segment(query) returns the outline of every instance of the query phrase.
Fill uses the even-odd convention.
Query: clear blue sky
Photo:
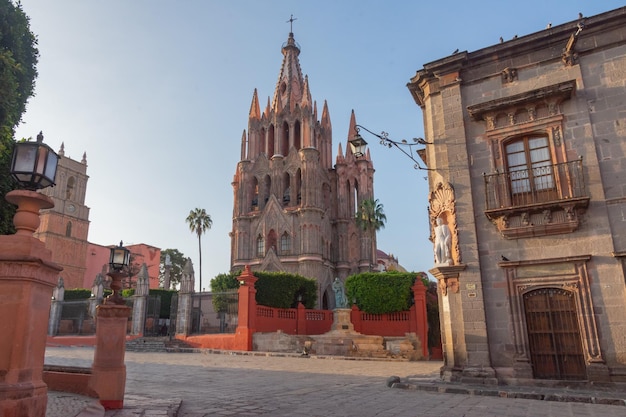
[[[376,132],[387,131],[393,140],[423,136],[422,112],[410,96],[406,83],[424,64],[450,55],[455,49],[473,51],[498,43],[500,35],[506,40],[543,30],[549,22],[554,26],[577,19],[579,11],[588,16],[622,7],[624,2],[611,0],[507,1],[449,1],[445,2],[346,0],[295,1],[133,0],[21,0],[39,42],[40,60],[35,92],[15,136],[34,137],[42,129],[47,144],[57,151],[64,141],[66,156],[79,160],[86,151],[89,178],[86,202],[91,209],[89,240],[97,244],[144,243],[165,249],[176,248],[194,261],[198,281],[198,244],[184,220],[192,208],[205,208],[212,217],[214,227],[203,236],[203,283],[206,288],[211,277],[229,270],[233,195],[231,183],[240,154],[240,140],[247,123],[253,91],[257,87],[262,108],[273,93],[282,61],[281,46],[288,38],[290,14],[294,15],[293,33],[301,48],[300,61],[303,73],[309,76],[311,93],[320,110],[327,99],[333,127],[334,153],[340,142],[345,150],[350,112],[355,109],[357,122]],[[415,171],[411,161],[398,151],[381,146],[376,139],[366,135],[375,169],[375,193],[387,216],[387,225],[378,235],[379,249],[396,256],[407,270],[426,271],[433,266],[432,244],[428,239],[428,192],[425,171]]]

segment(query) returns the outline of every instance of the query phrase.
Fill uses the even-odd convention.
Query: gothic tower
[[[47,210],[42,210],[40,217],[41,222],[35,236],[45,243],[46,247],[52,251],[53,261],[64,268],[60,275],[64,280],[65,288],[85,288],[84,281],[88,243],[89,209],[85,204],[86,187],[88,178],[86,171],[87,167],[86,154],[83,154],[82,160],[79,162],[65,156],[63,143],[58,153],[59,159],[56,177],[56,186],[45,188],[41,192],[52,198],[55,204],[54,208]]]
[[[307,76],[303,77],[299,61],[300,48],[291,31],[287,41],[282,47],[283,60],[271,104],[269,97],[266,108],[261,112],[256,88],[253,94],[248,123],[248,132],[244,130],[241,141],[241,155],[232,184],[234,193],[233,224],[231,235],[231,270],[236,271],[248,264],[252,270],[283,271],[299,274],[317,280],[319,307],[334,308],[331,284],[336,275],[343,280],[350,274],[369,270],[377,263],[374,258],[376,242],[356,227],[355,214],[360,201],[373,198],[373,166],[369,153],[356,158],[346,141],[345,156],[340,143],[334,168],[332,164],[332,129],[327,102],[323,105],[321,120],[318,120],[317,104],[312,100]],[[348,140],[355,135],[356,119],[352,111]]]

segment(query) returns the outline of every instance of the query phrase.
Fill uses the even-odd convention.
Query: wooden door
[[[535,378],[544,379],[554,379],[581,380],[586,379],[586,368],[582,346],[574,296],[572,292],[554,288],[534,290],[524,295],[524,302],[528,335],[531,361]]]

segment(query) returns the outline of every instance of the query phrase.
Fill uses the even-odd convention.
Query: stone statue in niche
[[[452,265],[451,250],[451,235],[450,230],[447,224],[444,224],[442,218],[437,218],[434,230],[435,239],[434,244],[435,242],[435,265]]]

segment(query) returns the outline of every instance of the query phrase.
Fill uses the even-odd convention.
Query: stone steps
[[[133,352],[189,352],[196,350],[194,348],[183,341],[176,339],[169,340],[169,337],[143,337],[131,340],[126,342],[126,351]]]

